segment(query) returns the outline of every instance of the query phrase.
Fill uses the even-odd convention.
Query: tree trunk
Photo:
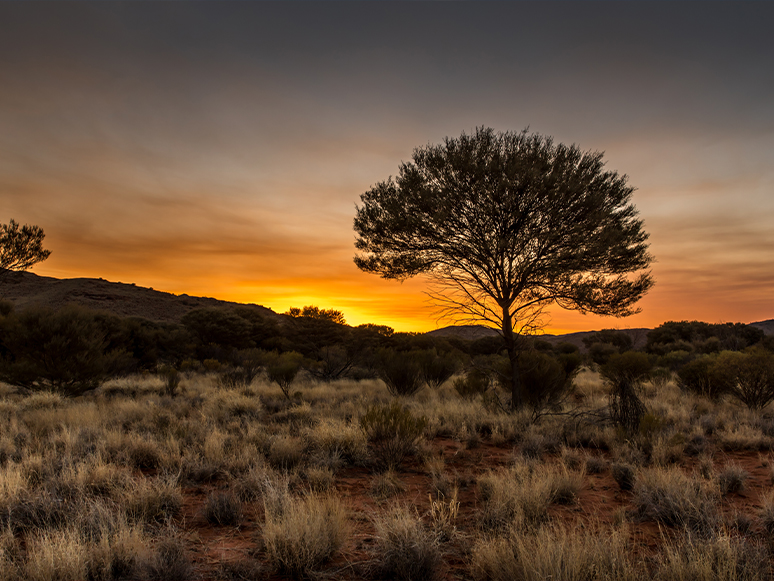
[[[513,323],[509,308],[503,306],[502,328],[502,332],[509,358],[511,374],[510,380],[512,397],[511,402],[511,409],[515,411],[522,408],[524,404],[524,396],[522,389],[518,364],[518,349],[517,338],[514,334],[513,329]]]

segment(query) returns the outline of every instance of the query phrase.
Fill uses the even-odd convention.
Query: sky
[[[33,268],[36,274],[61,278],[98,277],[169,291],[265,305],[279,312],[309,304],[342,310],[349,324],[378,323],[406,331],[427,331],[440,326],[421,277],[400,283],[358,271],[353,262],[355,236],[352,223],[361,194],[398,171],[413,149],[486,126],[502,131],[530,130],[586,150],[603,151],[608,168],[627,175],[656,260],[651,269],[657,285],[640,301],[641,313],[621,320],[552,309],[544,331],[558,333],[605,328],[654,327],[666,321],[753,322],[774,316],[774,2],[551,2],[178,2],[4,2],[0,3],[0,223],[11,219],[43,227],[51,257]]]

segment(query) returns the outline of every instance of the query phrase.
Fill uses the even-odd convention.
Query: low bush
[[[517,530],[504,537],[494,538],[483,537],[476,541],[472,551],[471,566],[473,577],[478,580],[499,581],[528,580],[555,580],[578,581],[592,579],[599,581],[636,581],[644,578],[642,567],[636,565],[630,553],[626,531],[616,530],[609,534],[591,534],[556,526],[542,528],[534,534],[520,534]]]
[[[238,526],[241,522],[243,517],[242,504],[238,497],[232,492],[214,492],[208,496],[204,508],[204,514],[205,518],[210,524],[222,526]]]
[[[376,532],[375,536],[374,559],[376,563],[374,572],[379,578],[401,580],[432,580],[439,576],[442,559],[442,552],[438,536],[426,527],[417,513],[408,507],[396,506],[384,513],[376,516],[373,521]]]
[[[411,396],[425,385],[422,370],[417,354],[413,352],[401,352],[390,350],[381,350],[379,358],[379,376],[385,383],[391,395],[396,396]]]
[[[636,482],[634,489],[634,502],[638,515],[642,518],[656,521],[665,525],[683,529],[702,536],[708,536],[716,531],[721,521],[718,506],[719,497],[708,483],[697,480],[685,475],[679,467],[669,468],[656,468],[644,470]]]
[[[600,369],[600,374],[610,386],[609,406],[611,419],[630,433],[634,433],[639,429],[641,420],[646,413],[646,409],[638,393],[642,383],[648,378],[652,365],[647,355],[639,352],[628,351],[624,353],[612,355]]]
[[[302,498],[292,498],[283,503],[282,509],[278,511],[267,505],[266,520],[263,529],[264,548],[270,565],[279,572],[296,577],[307,576],[323,563],[330,559],[345,541],[348,533],[348,527],[345,509],[336,497],[311,494]]]
[[[428,422],[424,416],[418,418],[414,417],[408,409],[401,406],[399,402],[393,401],[390,405],[370,407],[361,418],[361,426],[372,449],[378,463],[386,469],[398,467],[404,459],[415,451],[417,443],[422,437]]]

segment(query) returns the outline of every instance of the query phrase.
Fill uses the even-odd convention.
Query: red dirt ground
[[[364,563],[373,557],[368,549],[373,545],[374,530],[370,517],[395,502],[415,506],[421,515],[429,511],[429,495],[432,491],[431,477],[422,463],[415,459],[407,462],[397,473],[406,490],[387,501],[377,501],[369,493],[373,472],[365,467],[347,467],[336,473],[335,488],[350,510],[352,534],[337,558],[324,567],[321,577],[340,579],[362,579],[364,574]],[[260,538],[263,509],[260,501],[244,505],[245,518],[239,527],[211,526],[202,514],[207,495],[218,485],[205,485],[185,488],[181,524],[187,536],[197,571],[204,580],[222,579],[221,570],[223,564],[251,560],[261,561]],[[456,478],[459,486],[459,515],[456,525],[462,534],[460,540],[450,542],[441,579],[449,580],[470,579],[470,573],[464,554],[469,551],[480,507],[475,479],[483,473],[512,462],[515,450],[510,446],[496,446],[485,442],[470,450],[456,440],[437,438],[429,444],[433,453],[444,457],[446,473]],[[553,505],[549,512],[551,518],[572,526],[603,527],[614,523],[626,511],[632,509],[632,493],[619,490],[608,469],[599,474],[585,474],[585,484],[574,505]],[[715,453],[716,470],[731,462],[750,473],[743,492],[724,497],[722,511],[730,515],[740,512],[753,517],[761,505],[761,497],[772,489],[772,478],[768,463],[772,461],[770,454],[755,452]],[[671,532],[652,522],[639,522],[630,518],[631,549],[636,556],[644,558],[652,554]],[[695,468],[696,461],[685,457],[682,466],[688,473]],[[271,576],[265,567],[261,579],[286,579],[282,576]],[[559,458],[547,456],[545,462],[560,462]]]

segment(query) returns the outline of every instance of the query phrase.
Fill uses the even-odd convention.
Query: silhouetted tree
[[[529,133],[498,132],[481,127],[473,134],[414,149],[412,162],[402,163],[397,178],[378,183],[362,195],[354,222],[358,254],[354,260],[359,269],[398,281],[425,272],[435,283],[432,294],[445,314],[454,314],[457,320],[487,322],[499,328],[511,365],[511,406],[516,409],[529,400],[519,379],[518,358],[521,348],[519,337],[541,326],[540,313],[549,305],[604,315],[625,316],[634,313],[633,305],[653,286],[649,272],[629,276],[648,267],[652,258],[647,251],[647,235],[630,200],[633,191],[625,177],[604,169],[601,152],[582,152],[578,147],[554,143],[551,138]]]
[[[29,225],[20,226],[15,220],[11,219],[9,224],[0,224],[0,273],[7,271],[20,271],[29,269],[35,264],[48,258],[50,254],[49,250],[44,249],[42,243],[45,235],[41,227]]]

